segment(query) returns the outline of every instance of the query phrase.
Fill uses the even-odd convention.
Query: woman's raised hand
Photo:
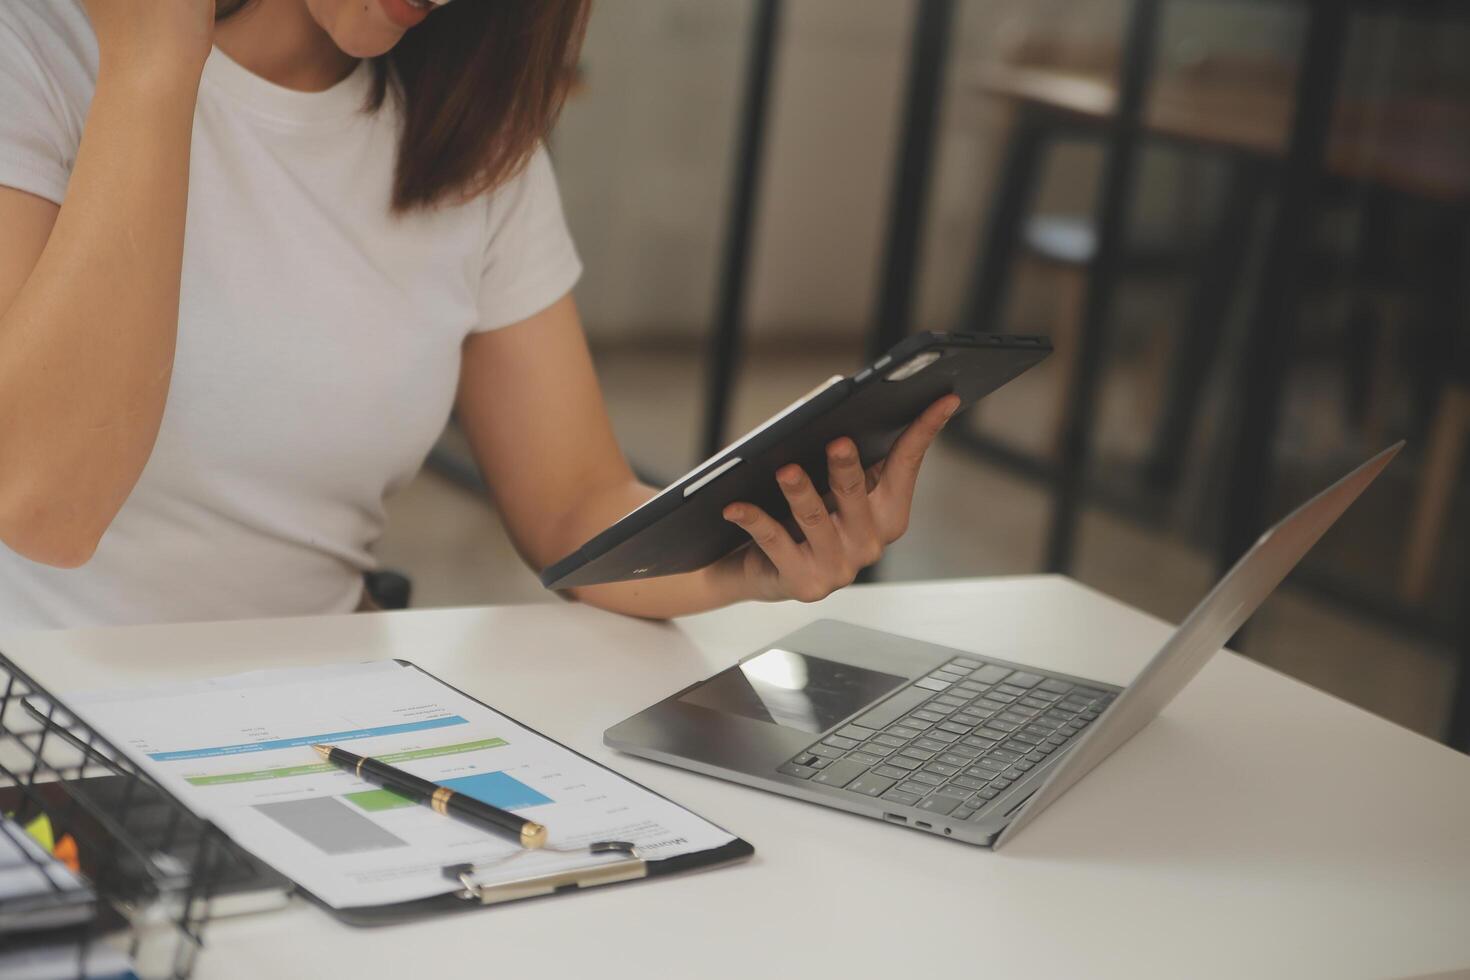
[[[98,40],[102,72],[123,72],[138,80],[163,85],[177,82],[196,85],[211,48],[215,15],[215,0],[84,0],[84,6]]]
[[[0,196],[0,281],[20,285],[0,305],[0,460],[0,537],[10,549],[35,562],[72,569],[86,562],[131,492],[152,453],[167,399],[177,341],[191,142],[198,88],[213,36],[214,0],[84,0],[101,55],[96,84],[61,206],[3,187]],[[0,91],[0,112],[10,112],[10,91]]]
[[[817,601],[853,581],[859,570],[878,561],[885,547],[906,532],[918,474],[927,449],[961,402],[952,394],[932,404],[897,440],[885,460],[865,472],[852,439],[837,439],[827,446],[829,486],[836,507],[831,512],[806,473],[794,463],[777,471],[776,477],[804,540],[798,542],[776,519],[750,503],[733,503],[724,509],[724,517],[747,531],[755,545],[722,560],[720,571],[740,577],[743,595],[772,600],[792,598],[808,602]]]

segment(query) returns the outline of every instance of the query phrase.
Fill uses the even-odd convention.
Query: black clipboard
[[[296,890],[345,924],[361,927],[395,924],[438,915],[486,908],[498,904],[629,881],[657,878],[672,874],[730,863],[751,857],[755,850],[750,843],[732,834],[733,840],[710,850],[655,860],[635,859],[639,867],[634,867],[631,859],[606,863],[575,871],[529,877],[519,882],[482,888],[482,894],[467,895],[446,878],[446,885],[453,890],[445,894],[402,902],[340,909],[332,907],[298,886]],[[679,804],[612,769],[570,748],[441,679],[410,661],[394,658],[401,666],[419,671],[450,690],[496,713],[571,754],[626,781],[641,790],[675,805]],[[727,833],[725,828],[707,821]]]

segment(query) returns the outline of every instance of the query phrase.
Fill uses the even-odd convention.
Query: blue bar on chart
[[[457,715],[407,723],[278,739],[249,743],[155,753],[150,753],[148,757],[153,760],[163,762],[234,755],[278,749],[309,746],[318,743],[334,744],[351,740],[435,729],[468,723],[466,719]]]
[[[495,771],[439,781],[440,784],[465,795],[505,810],[516,810],[553,802],[550,798],[501,771]]]

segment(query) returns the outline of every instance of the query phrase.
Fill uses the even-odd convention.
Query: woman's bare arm
[[[176,336],[191,131],[198,82],[209,46],[214,0],[89,0],[89,9],[102,55],[97,87],[62,207],[15,190],[0,187],[0,326],[0,541],[29,559],[68,568],[85,562],[135,484],[153,448],[169,387]]]
[[[465,347],[457,405],[457,415],[518,551],[531,567],[541,570],[651,497],[655,491],[637,480],[616,442],[573,300],[569,296],[520,324],[472,336]],[[732,580],[720,584],[701,572],[645,581],[573,589],[573,595],[589,603],[633,615],[661,619],[742,599]]]

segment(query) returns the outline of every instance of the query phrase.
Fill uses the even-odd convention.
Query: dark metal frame
[[[1435,326],[1446,334],[1443,341],[1445,358],[1440,370],[1447,369],[1459,383],[1470,383],[1470,284],[1465,279],[1470,263],[1470,203],[1445,216],[1440,229],[1442,236],[1436,240],[1438,261],[1428,272],[1435,285],[1430,294],[1438,298],[1438,304],[1431,312]],[[1470,752],[1470,574],[1464,582],[1466,594],[1459,607],[1459,652],[1458,674],[1451,694],[1447,738],[1449,745]]]
[[[702,456],[714,455],[724,444],[736,367],[741,353],[751,242],[758,201],[772,79],[781,18],[782,0],[757,0],[752,28],[736,144],[736,160],[728,204],[715,315],[707,366],[707,389],[701,438]]]
[[[1000,330],[1010,286],[1022,225],[1032,206],[1042,171],[1043,154],[1052,122],[1026,105],[1018,105],[995,184],[1000,193],[994,194],[982,241],[976,251],[974,265],[959,321],[959,329],[979,332]]]
[[[1263,271],[1236,376],[1234,401],[1240,414],[1233,435],[1227,470],[1226,507],[1216,562],[1223,571],[1248,549],[1265,525],[1273,467],[1273,451],[1280,415],[1280,405],[1301,304],[1301,280],[1320,193],[1326,150],[1345,47],[1348,14],[1339,0],[1312,0],[1295,93],[1295,107],[1284,160],[1274,183],[1277,204],[1267,236]]]
[[[949,38],[954,15],[954,0],[920,0],[916,13],[908,61],[902,129],[887,212],[886,233],[880,270],[881,283],[875,306],[867,350],[870,359],[875,359],[902,340],[910,332],[928,200],[948,58]]]
[[[1265,189],[1266,168],[1257,161],[1241,158],[1230,160],[1226,187],[1215,224],[1197,272],[1198,283],[1189,304],[1171,361],[1164,403],[1144,469],[1144,479],[1153,490],[1173,489],[1179,483],[1211,365],[1221,351],[1230,312],[1232,295],[1246,272],[1247,247]]]
[[[1053,499],[1051,526],[1044,559],[1047,571],[1064,572],[1071,564],[1095,407],[1111,307],[1122,264],[1124,243],[1136,169],[1134,165],[1147,86],[1152,76],[1161,0],[1135,0],[1129,15],[1115,116],[1103,167],[1102,190],[1097,207],[1097,246],[1089,264],[1083,314],[1078,338],[1079,350],[1076,369],[1062,409],[1064,419],[1058,476]]]
[[[290,884],[254,860],[210,822],[197,816],[128,759],[105,737],[68,711],[63,700],[42,686],[12,661],[0,653],[0,812],[13,813],[20,824],[44,814],[59,839],[63,833],[73,839],[82,873],[95,898],[86,920],[60,929],[0,936],[0,946],[45,945],[76,965],[76,976],[87,975],[88,955],[104,942],[132,953],[148,950],[147,970],[167,969],[170,977],[189,977],[202,947],[214,897],[228,881],[250,881],[285,888]],[[41,857],[22,851],[41,873],[36,877],[58,893],[64,890]],[[25,898],[17,895],[16,904],[24,908]]]

